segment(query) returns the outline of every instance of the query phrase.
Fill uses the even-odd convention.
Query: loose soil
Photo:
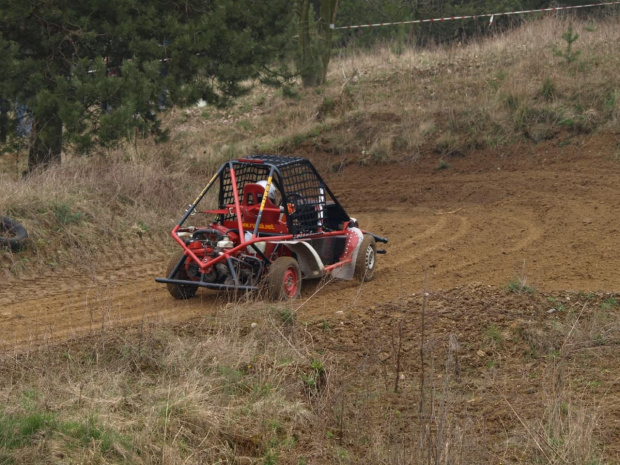
[[[464,158],[448,158],[449,169],[437,170],[438,157],[429,155],[414,162],[398,162],[377,166],[362,166],[355,159],[320,153],[304,153],[312,159],[350,215],[356,217],[363,228],[389,238],[386,255],[380,255],[375,280],[360,287],[355,282],[307,283],[300,301],[300,317],[306,321],[322,320],[337,311],[356,312],[415,293],[480,283],[497,288],[517,279],[540,291],[620,291],[620,280],[617,275],[620,253],[616,243],[620,220],[617,214],[620,198],[617,182],[620,171],[615,136],[602,135],[584,139],[474,153]],[[196,299],[177,302],[153,278],[163,275],[173,241],[146,238],[94,261],[87,272],[66,270],[27,279],[11,279],[0,284],[0,348],[4,351],[32,346],[144,321],[180,321],[206,314],[226,302],[217,292],[200,290]]]
[[[470,420],[480,439],[489,454],[501,461],[518,462],[531,438],[512,432],[521,420],[535,418],[548,404],[550,371],[555,369],[548,354],[557,353],[576,362],[561,370],[562,380],[570,380],[572,392],[584,392],[584,405],[597,409],[599,400],[606,399],[604,430],[596,432],[608,463],[620,460],[620,410],[617,379],[617,334],[620,251],[615,242],[620,226],[616,211],[620,205],[617,180],[620,175],[616,136],[601,135],[474,153],[466,157],[446,159],[450,168],[438,170],[438,156],[429,154],[417,160],[365,166],[356,158],[306,151],[350,215],[356,217],[363,228],[389,238],[386,255],[380,255],[374,281],[360,285],[354,282],[308,282],[296,307],[299,321],[307,323],[318,346],[339,356],[344,370],[366,370],[368,383],[347,391],[363,394],[385,383],[385,393],[397,381],[395,339],[400,341],[403,357],[400,369],[400,392],[415,393],[421,367],[419,356],[422,307],[426,312],[426,343],[434,347],[430,352],[455,385],[453,396],[457,417]],[[174,300],[154,278],[164,273],[173,240],[143,238],[92,262],[88,272],[65,270],[27,279],[14,278],[0,284],[0,352],[15,353],[73,338],[108,332],[117,327],[156,323],[183,324],[194,318],[226,311],[227,297],[212,291],[199,290],[197,297],[186,301]],[[394,395],[388,402],[403,418],[403,423],[385,422],[404,431],[412,424],[405,419],[417,415],[417,399]],[[351,409],[346,420],[363,428],[364,413]],[[526,285],[531,292],[512,293],[507,287],[510,281]],[[429,374],[429,383],[440,383],[442,373]]]

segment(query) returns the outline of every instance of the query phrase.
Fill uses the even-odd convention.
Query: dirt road
[[[519,278],[538,290],[620,291],[618,272],[620,251],[615,242],[620,229],[618,180],[620,164],[616,139],[609,135],[568,142],[474,153],[464,158],[448,158],[449,169],[437,170],[438,155],[429,155],[416,162],[396,163],[380,166],[360,166],[353,158],[335,173],[334,166],[340,166],[341,159],[323,153],[310,155],[349,214],[358,218],[362,227],[389,238],[388,254],[380,256],[375,280],[362,286],[352,282],[333,282],[323,287],[312,284],[305,287],[299,310],[301,320],[316,321],[339,310],[355,311],[423,290],[448,289],[477,282],[497,287]],[[167,245],[150,239],[133,250],[123,251],[98,262],[99,266],[88,275],[77,276],[69,270],[43,276],[36,280],[15,280],[0,284],[0,351],[17,350],[140,322],[176,322],[223,309],[224,301],[215,291],[199,290],[197,298],[184,302],[171,299],[164,286],[154,282],[154,278],[163,274],[167,260]]]

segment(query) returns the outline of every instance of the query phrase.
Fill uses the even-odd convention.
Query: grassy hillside
[[[331,307],[322,321],[305,321],[302,301],[289,307],[252,301],[226,302],[204,318],[176,326],[144,320],[131,329],[113,330],[91,317],[96,331],[91,338],[0,355],[0,464],[218,464],[473,464],[587,464],[620,463],[617,390],[620,296],[604,292],[540,293],[516,281],[502,289],[479,284],[409,296],[395,289],[390,300],[349,313]],[[582,22],[545,17],[506,34],[448,48],[398,51],[389,44],[372,51],[348,50],[334,58],[327,86],[315,89],[290,88],[278,91],[260,87],[228,109],[198,108],[171,111],[165,122],[172,132],[171,142],[157,146],[148,141],[84,158],[67,154],[61,165],[23,179],[24,154],[0,158],[0,214],[16,218],[30,230],[30,247],[18,253],[0,252],[0,277],[19,284],[47,269],[84,271],[95,280],[91,259],[104,260],[109,250],[170,246],[166,234],[215,169],[225,159],[259,151],[307,154],[328,162],[334,173],[346,165],[416,164],[420,159],[437,159],[437,167],[450,166],[451,157],[476,157],[476,151],[493,149],[499,157],[513,157],[537,144],[580,145],[598,131],[607,133],[609,140],[620,141],[620,21]],[[562,36],[571,26],[580,35],[569,56]],[[113,309],[116,296],[111,291],[102,305]],[[448,225],[453,210],[446,208],[440,213]],[[594,219],[576,220],[588,228]],[[620,160],[618,141],[612,158]]]
[[[559,145],[578,144],[582,136],[600,131],[620,132],[620,26],[617,18],[596,22],[557,19],[549,16],[530,22],[519,29],[476,42],[428,50],[406,49],[397,54],[389,44],[372,51],[345,50],[333,60],[328,86],[312,89],[291,88],[276,90],[260,87],[230,108],[219,110],[208,107],[172,111],[165,124],[172,130],[172,141],[162,145],[140,143],[86,158],[76,158],[68,153],[62,166],[21,180],[19,175],[25,164],[25,155],[13,154],[3,156],[0,175],[2,213],[23,222],[32,236],[30,250],[16,255],[3,254],[3,269],[15,274],[41,266],[54,267],[70,262],[75,250],[94,255],[109,243],[167,232],[190,199],[221,160],[254,152],[285,153],[299,149],[339,155],[332,167],[335,171],[346,163],[379,164],[405,160],[413,162],[423,155],[445,159],[468,154],[471,150],[492,147],[508,155],[523,146],[551,140]],[[579,36],[567,57],[567,41],[562,38],[570,27]]]

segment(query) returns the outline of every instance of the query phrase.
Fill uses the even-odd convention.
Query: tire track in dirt
[[[399,246],[406,247],[415,243],[432,237],[436,234],[445,229],[448,222],[448,218],[443,216],[437,217],[436,223],[428,227],[421,232],[402,239],[399,243]],[[403,225],[403,229],[409,228],[420,224],[424,226],[425,221],[428,221],[424,218],[433,218],[431,217],[414,217],[412,218],[408,218],[409,221]],[[374,231],[373,227],[375,226],[376,222],[374,221],[372,216],[366,214],[361,217],[364,228],[370,231]],[[404,212],[396,210],[392,212],[397,219],[402,218]],[[387,214],[383,219],[385,221],[389,221],[390,219]]]
[[[47,271],[29,279],[22,279],[12,278],[0,284],[0,305],[10,305],[17,302],[21,302],[70,293],[78,289],[113,280],[119,283],[131,281],[140,273],[149,272],[145,268],[152,267],[154,262],[159,267],[162,260],[166,260],[170,253],[170,247],[159,239],[151,239],[147,241],[132,241],[131,245],[120,250],[105,252],[99,255],[96,259],[85,257],[83,265],[70,271],[66,270],[61,272]]]
[[[413,254],[399,255],[397,260],[388,264],[385,268],[387,269],[399,267],[407,263],[419,260],[425,255],[441,247],[458,240],[466,234],[470,229],[467,218],[462,216],[455,216],[450,219],[457,221],[456,232],[446,237],[440,238],[440,241],[416,250]],[[450,221],[446,220],[442,222],[443,226],[442,230],[437,230],[432,234],[426,235],[420,239],[417,239],[405,245],[407,247],[422,239],[433,239],[435,234],[438,234],[444,230],[455,221]]]
[[[413,165],[387,165],[381,167],[382,177],[374,176],[377,167],[346,166],[342,173],[327,174],[327,182],[351,215],[358,217],[363,228],[389,238],[386,255],[380,255],[374,281],[361,285],[353,282],[305,283],[301,300],[292,308],[300,308],[300,319],[309,321],[333,318],[335,311],[353,312],[425,289],[447,289],[476,282],[498,286],[505,284],[527,262],[530,271],[546,289],[618,290],[620,283],[616,277],[620,256],[615,239],[620,227],[620,219],[616,213],[620,195],[613,182],[620,173],[620,165],[606,161],[610,155],[600,143],[586,157],[577,151],[572,155],[549,146],[540,145],[541,157],[526,156],[509,160],[489,152],[452,160],[450,170],[435,171],[436,161],[431,155]],[[133,240],[91,261],[92,267],[43,274],[36,279],[10,279],[0,283],[0,351],[19,350],[68,338],[111,330],[119,326],[173,322],[222,311],[227,301],[214,291],[202,290],[191,301],[177,301],[170,297],[164,285],[155,283],[154,278],[163,274],[173,244],[170,238],[159,237],[150,241]]]
[[[473,249],[484,247],[486,242],[497,235],[496,230],[484,227],[484,223],[470,220],[467,215],[454,215],[428,229],[433,234],[421,234],[414,237],[423,237],[427,245],[419,249],[411,249],[416,241],[406,241],[400,231],[406,231],[408,226],[431,217],[409,217],[405,224],[401,223],[402,229],[395,230],[396,235],[390,238],[391,250],[385,255],[379,257],[378,268],[373,281],[361,285],[355,282],[333,282],[323,288],[312,303],[304,304],[305,316],[311,320],[324,318],[330,314],[329,307],[350,311],[392,300],[397,296],[401,297],[454,282],[454,277],[479,281],[484,279],[481,269],[497,270],[502,268],[492,262],[505,261],[503,257],[523,250],[540,239],[543,229],[530,219],[526,211],[519,214],[501,218],[501,222],[517,235],[513,243],[509,240],[513,237],[507,234],[500,239],[504,242],[509,241],[503,248],[481,254],[471,254],[464,260],[454,263],[454,249],[459,247]],[[486,234],[481,236],[471,233],[473,225],[480,227]],[[472,268],[472,272],[461,275],[457,272]],[[477,209],[472,207],[474,217],[478,218]],[[304,297],[309,297],[312,293],[304,293]],[[443,235],[447,230],[452,233]],[[471,244],[477,240],[478,245]],[[364,219],[364,215],[360,215],[360,219]],[[408,246],[402,248],[401,243]],[[487,276],[486,282],[491,282]]]
[[[5,335],[0,341],[0,349],[32,347],[81,335],[105,332],[119,326],[158,321],[173,322],[216,311],[222,303],[214,292],[201,290],[197,298],[189,301],[178,301],[171,298],[163,286],[152,282],[159,269],[163,269],[165,252],[160,252],[157,257],[141,263],[135,256],[130,266],[118,266],[123,262],[110,259],[110,263],[88,277],[46,276],[42,282],[29,283],[14,290],[10,299],[11,311],[0,313],[0,324]],[[472,229],[468,218],[462,215],[448,216],[411,215],[407,210],[394,208],[383,217],[383,222],[407,218],[392,234],[388,249],[396,243],[397,247],[380,258],[377,280],[361,285],[351,282],[331,282],[314,296],[317,286],[307,285],[303,296],[310,301],[302,301],[304,318],[321,318],[331,313],[330,307],[349,309],[393,299],[396,287],[407,293],[418,286],[423,276],[423,263],[426,256],[462,239]],[[377,215],[362,213],[359,220],[371,230],[376,225]],[[450,273],[450,268],[441,267],[436,269],[433,278]],[[475,264],[479,258],[451,267],[455,270]],[[535,235],[519,241],[514,248],[525,246]],[[401,278],[404,272],[411,281],[404,286]],[[418,249],[413,246],[424,242],[424,247]]]
[[[161,252],[152,254],[135,253],[116,258],[113,254],[105,265],[79,276],[50,273],[35,280],[24,282],[17,280],[11,285],[2,289],[3,310],[0,314],[0,350],[30,348],[82,335],[105,332],[119,326],[158,321],[177,321],[213,312],[222,306],[223,300],[218,298],[218,293],[201,289],[196,299],[180,301],[171,298],[163,285],[154,282],[154,278],[162,274],[168,258],[163,244],[150,247]],[[409,237],[399,236],[392,237],[399,243],[412,244],[434,237],[439,237],[450,223],[448,218],[411,218],[419,232],[410,235],[408,227],[400,230]],[[341,283],[332,283],[320,292],[331,294],[341,288]],[[308,302],[307,307],[311,314],[315,306],[313,302]],[[403,212],[395,209],[393,215],[398,218]],[[430,226],[426,226],[427,219],[435,222]],[[332,291],[332,284],[337,287]]]
[[[0,314],[0,349],[33,347],[52,341],[61,340],[86,334],[105,332],[116,327],[140,322],[149,323],[180,320],[200,315],[215,305],[217,294],[207,294],[188,301],[176,301],[169,296],[164,286],[156,285],[153,270],[162,266],[158,260],[134,266],[126,270],[126,276],[118,280],[100,278],[90,285],[61,294],[47,295],[6,306]],[[132,280],[129,276],[132,272],[136,274]]]
[[[203,295],[198,299],[182,302],[171,300],[164,287],[155,283],[154,278],[162,274],[169,255],[170,245],[156,238],[148,241],[132,241],[130,246],[98,256],[92,267],[84,267],[72,273],[47,272],[30,279],[13,279],[0,285],[0,350],[30,348],[51,342],[109,330],[115,327],[143,322],[148,324],[155,322],[174,321],[200,315],[216,300],[216,295]]]
[[[304,315],[311,319],[315,317],[321,318],[329,314],[328,308],[351,309],[362,303],[362,305],[373,304],[384,300],[393,298],[395,289],[399,288],[400,292],[411,293],[424,278],[421,261],[427,255],[465,236],[470,228],[467,218],[463,216],[422,216],[404,215],[408,211],[404,208],[400,212],[396,211],[395,215],[401,220],[398,228],[394,229],[386,246],[387,254],[379,257],[378,268],[374,280],[361,285],[356,281],[338,282],[331,282],[319,291],[312,302],[303,303]],[[358,217],[360,224],[369,225],[368,230],[372,228],[373,222],[367,212]],[[303,292],[302,297],[307,298],[313,296],[322,283],[318,283]],[[408,231],[424,225],[428,221],[436,221],[433,225],[412,236]],[[413,246],[420,242],[429,244],[417,249]],[[389,221],[391,215],[387,214],[383,219]],[[403,287],[402,280],[407,279],[407,284]],[[416,266],[420,266],[419,272]]]
[[[434,279],[438,279],[444,276],[451,276],[462,277],[456,272],[478,265],[483,261],[496,271],[502,268],[497,264],[493,266],[490,264],[506,256],[522,251],[532,244],[540,239],[542,235],[542,228],[538,227],[534,222],[517,216],[513,216],[503,219],[507,224],[514,223],[518,226],[510,229],[526,232],[525,236],[513,243],[505,246],[500,250],[490,253],[488,252],[484,255],[477,255],[475,259],[466,260],[458,264],[454,265],[449,262],[440,268],[435,268],[433,275]]]

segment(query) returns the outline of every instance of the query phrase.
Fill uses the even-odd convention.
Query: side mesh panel
[[[322,226],[326,200],[324,188],[309,164],[305,163],[297,163],[280,168],[281,173],[285,184],[287,208],[289,215],[289,229],[292,234],[310,233],[315,232]]]
[[[328,192],[323,182],[308,160],[298,157],[287,157],[271,155],[253,155],[234,163],[234,167],[239,195],[241,196],[245,185],[267,179],[272,166],[278,169],[273,179],[277,189],[285,196],[282,203],[287,215],[287,225],[290,233],[294,235],[317,233],[320,228],[334,229],[349,218],[342,208]],[[234,203],[234,196],[230,168],[227,164],[220,177],[219,207],[223,208]],[[223,220],[236,220],[236,216],[232,214],[224,214],[219,217]],[[253,159],[261,161],[252,163],[245,161]]]

